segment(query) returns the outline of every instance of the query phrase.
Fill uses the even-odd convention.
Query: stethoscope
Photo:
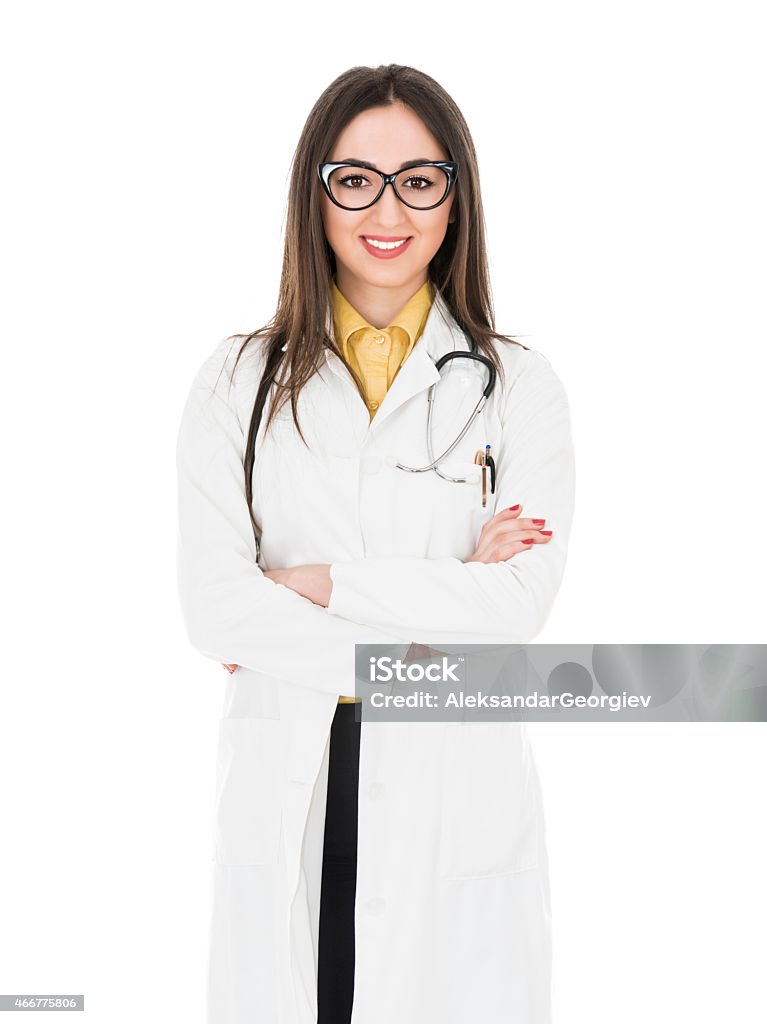
[[[480,397],[466,423],[453,442],[436,459],[434,456],[431,430],[435,390],[439,381],[435,381],[428,390],[426,435],[428,456],[432,461],[427,465],[420,467],[407,466],[398,461],[391,463],[398,469],[412,473],[422,473],[432,470],[443,479],[456,483],[475,483],[474,479],[455,477],[443,473],[439,468],[439,463],[449,456],[466,434],[486,403],[495,388],[496,380],[496,368],[490,360],[476,352],[476,343],[470,338],[471,351],[450,351],[438,359],[435,365],[438,372],[452,359],[469,359],[484,365],[488,373],[488,381]],[[484,453],[480,450],[475,457],[475,463],[491,469],[491,491],[495,489],[495,465],[490,452],[490,446],[486,444]],[[483,498],[485,471],[483,468]]]
[[[474,483],[474,480],[450,476],[439,470],[438,465],[452,452],[464,437],[494,390],[496,382],[496,369],[490,360],[477,352],[474,340],[470,339],[471,351],[451,351],[439,358],[435,364],[438,374],[450,360],[457,358],[469,359],[482,364],[488,372],[488,380],[481,396],[465,425],[452,443],[438,458],[434,459],[431,428],[435,389],[439,380],[430,386],[427,397],[427,453],[432,462],[422,467],[410,467],[392,459],[387,461],[393,466],[409,473],[422,473],[432,470],[447,481],[457,483]],[[252,475],[256,439],[261,421],[267,394],[271,383],[264,378],[259,387],[247,441],[246,471]],[[484,451],[480,450],[475,456],[475,462],[482,467],[482,507],[486,507],[486,471],[490,468],[491,492],[495,492],[495,464],[490,453],[490,445],[486,445]],[[252,504],[248,504],[255,537],[257,558],[260,557],[260,539],[258,527],[253,517]],[[287,346],[283,346],[282,351],[286,350]]]

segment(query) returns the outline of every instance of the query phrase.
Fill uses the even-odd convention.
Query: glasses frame
[[[455,183],[459,166],[457,162],[449,161],[419,161],[415,160],[406,164],[394,173],[386,174],[367,162],[361,161],[325,162],[317,164],[317,171],[325,193],[334,205],[350,212],[356,212],[370,208],[381,198],[387,184],[391,184],[393,190],[399,201],[409,208],[422,212],[434,209],[443,203],[448,197]],[[348,207],[336,200],[332,193],[329,183],[329,178],[333,171],[343,167],[363,168],[376,173],[383,179],[380,190],[371,202],[362,207]],[[427,207],[414,206],[403,199],[397,190],[395,180],[401,173],[416,167],[436,167],[445,171],[448,178],[447,188],[442,198],[436,203]]]

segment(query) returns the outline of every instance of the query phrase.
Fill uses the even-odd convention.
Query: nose
[[[384,188],[383,193],[374,205],[379,221],[388,228],[393,225],[395,226],[407,219],[407,208],[399,199],[394,190],[393,185],[390,181]]]

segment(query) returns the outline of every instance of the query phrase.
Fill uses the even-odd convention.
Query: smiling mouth
[[[370,245],[376,248],[384,250],[391,250],[399,248],[408,241],[413,236],[401,236],[397,237],[389,236],[363,236],[361,238]]]

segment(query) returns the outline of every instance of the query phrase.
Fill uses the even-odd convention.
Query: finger
[[[482,540],[489,546],[501,544],[510,544],[516,541],[531,541],[535,544],[544,544],[551,539],[552,530],[532,529],[517,529],[513,523],[502,523],[492,534]]]
[[[484,525],[487,526],[493,523],[519,518],[522,508],[521,504],[508,508],[501,509]]]
[[[505,561],[514,556],[523,553],[532,549],[536,542],[534,539],[527,540],[515,541],[501,545],[497,549],[497,561]]]
[[[515,555],[531,549],[534,545],[548,542],[551,538],[547,536],[541,537],[537,534],[528,538],[518,538],[499,540],[487,545],[480,553],[479,560],[486,562],[498,562],[507,560]]]
[[[546,520],[542,518],[518,518],[518,510],[514,512],[510,509],[506,509],[486,522],[482,529],[487,537],[494,537],[502,527],[508,529],[534,531],[540,531],[546,526]]]
[[[523,538],[517,542],[516,540],[511,542],[511,546],[516,546],[521,547],[522,550],[530,550],[533,546],[546,543],[551,540],[551,534],[542,536],[540,531],[539,531],[528,538]]]
[[[514,506],[514,507],[503,509],[488,520],[482,527],[481,534],[491,534],[500,524],[517,521],[521,511],[521,506]]]
[[[532,544],[527,544],[521,541],[515,541],[500,544],[496,543],[488,546],[484,549],[480,550],[474,560],[489,564],[503,562],[531,548]]]
[[[545,527],[546,520],[541,518],[536,519],[532,518],[518,518],[507,519],[500,520],[500,523],[509,528],[517,530],[533,530],[538,531]]]
[[[532,540],[538,543],[544,542],[550,539],[553,531],[544,531],[538,528],[528,529],[517,529],[515,524],[501,524],[496,531],[493,539],[497,542],[511,539],[516,540]]]

